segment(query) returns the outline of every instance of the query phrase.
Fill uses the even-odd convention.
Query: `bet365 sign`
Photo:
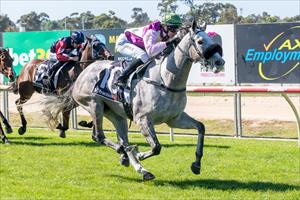
[[[3,46],[9,49],[10,54],[14,60],[13,65],[15,70],[17,74],[19,74],[23,66],[31,60],[34,59],[47,59],[50,49],[52,43],[58,39],[62,37],[70,35],[70,31],[51,31],[49,32],[7,32],[3,34]]]

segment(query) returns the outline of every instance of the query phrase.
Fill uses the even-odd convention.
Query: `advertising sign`
[[[0,32],[0,47],[4,47],[3,44],[3,34],[4,33]]]
[[[71,31],[50,31],[48,32],[7,32],[3,33],[3,39],[5,47],[9,48],[10,54],[14,60],[13,65],[16,73],[19,74],[23,66],[28,62],[33,59],[47,59],[50,49],[52,43],[60,38],[64,36],[69,36]]]
[[[115,56],[115,60],[118,61],[118,60],[122,60],[123,58],[120,54],[115,52],[115,44],[117,39],[120,34],[124,32],[125,29],[118,28],[120,29],[108,29],[90,30],[79,30],[81,31],[87,36],[95,35],[101,42],[105,44],[109,51]]]
[[[278,83],[283,84],[287,83],[300,84],[300,23],[280,23],[278,24],[263,24],[241,25],[237,25],[236,33],[237,47],[237,63],[238,83]]]

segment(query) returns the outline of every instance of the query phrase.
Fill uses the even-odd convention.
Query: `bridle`
[[[105,46],[106,45],[98,40],[93,40],[95,41],[87,42],[86,41],[85,46],[81,49],[83,49],[82,52],[84,51],[88,44],[89,42],[89,46],[91,50],[91,58],[92,58],[91,60],[79,61],[79,63],[91,63],[97,60],[104,60],[107,58],[103,55],[101,55],[97,53],[95,56],[95,51],[96,51],[94,47],[95,44],[98,43],[99,43],[100,47],[99,46],[99,51],[101,48],[104,52],[106,50]]]
[[[184,56],[185,57],[191,62],[198,62],[203,61],[203,63],[205,59],[203,55],[197,47],[195,39],[194,40],[195,35],[196,35],[200,32],[202,32],[202,30],[199,30],[195,33],[191,33],[191,31],[189,31],[189,36],[190,34],[189,41],[189,45],[187,49],[190,49],[192,45],[194,48],[194,49],[199,57],[197,58],[199,59],[195,59],[191,58],[191,56],[186,52],[188,51],[183,50],[178,43],[178,48]]]
[[[196,42],[194,38],[199,32],[203,32],[204,31],[200,29],[195,33],[191,33],[191,31],[189,31],[190,38],[189,39],[189,46],[188,48],[189,50],[192,45],[198,56],[198,58],[196,59],[191,58],[189,54],[185,51],[178,45],[178,49],[182,52],[184,56],[192,62],[198,62],[206,68],[209,68],[208,64],[209,64],[208,60],[213,54],[217,52],[221,55],[222,53],[222,48],[217,44],[213,44],[209,47],[202,53],[200,51],[197,47]]]
[[[3,73],[3,74],[7,73],[9,66],[6,66],[5,63],[5,59],[8,59],[12,61],[13,60],[8,53],[9,52],[7,52],[2,48],[0,48],[0,61],[1,73]],[[12,67],[11,70],[13,71]]]

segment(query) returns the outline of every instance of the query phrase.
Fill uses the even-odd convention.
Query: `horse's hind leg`
[[[157,138],[152,122],[145,117],[137,120],[137,123],[140,128],[140,130],[145,137],[147,142],[149,143],[151,147],[151,151],[146,152],[142,152],[138,153],[138,158],[139,160],[143,160],[150,157],[155,155],[159,155],[161,150],[161,146]]]
[[[104,104],[100,101],[102,100],[94,99],[93,98],[88,100],[86,99],[77,100],[77,103],[81,105],[84,109],[88,111],[92,117],[94,125],[95,132],[93,136],[95,137],[93,138],[97,143],[104,144],[109,147],[110,147],[118,152],[122,151],[121,150],[121,145],[118,144],[111,141],[105,137],[102,126],[103,121],[104,109]]]
[[[103,130],[103,109],[104,105],[101,103],[96,103],[95,109],[95,113],[92,115],[93,121],[95,128],[95,132],[94,134],[96,142],[101,143],[99,144],[104,144],[109,147],[115,150],[119,153],[122,151],[123,151],[123,149],[121,145],[114,142],[113,142],[105,137]]]
[[[69,129],[69,124],[70,112],[72,112],[68,109],[69,110],[64,109],[62,113],[63,113],[63,121],[62,126],[60,123],[57,128],[58,130],[59,128],[59,135],[61,138],[65,138],[66,136],[65,131]]]
[[[191,168],[192,172],[195,174],[200,174],[201,164],[201,159],[203,155],[204,136],[205,132],[205,128],[204,124],[194,119],[184,112],[176,118],[167,122],[168,125],[173,128],[192,129],[194,128],[198,130],[198,138],[196,152],[196,161],[192,163]]]
[[[1,122],[0,123],[0,135],[1,139],[5,144],[9,144],[9,141],[5,135],[5,134],[2,127]]]
[[[10,125],[7,120],[4,116],[2,112],[0,110],[0,118],[1,118],[6,130],[6,133],[12,133],[13,131]]]
[[[116,130],[119,143],[124,147],[125,147],[129,146],[128,139],[128,127],[127,120],[121,117],[110,111],[106,111],[108,112],[105,112],[105,117],[112,122]],[[127,154],[125,154],[127,153],[123,151],[119,153],[121,154],[120,158],[120,163],[125,166],[128,167],[130,163],[129,164],[129,159]]]

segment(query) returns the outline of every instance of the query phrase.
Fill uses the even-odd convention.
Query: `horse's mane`
[[[179,29],[178,35],[177,37],[181,39],[189,32],[189,30],[192,26],[193,25],[189,22],[187,22],[183,23],[183,24]]]

